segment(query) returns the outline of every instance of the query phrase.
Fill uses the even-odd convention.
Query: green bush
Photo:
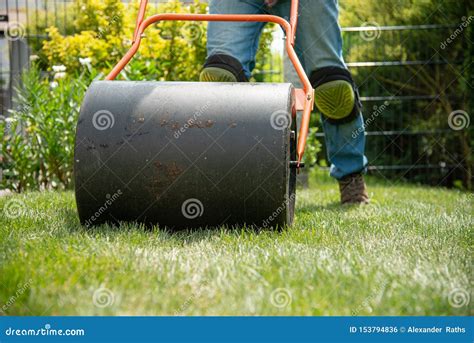
[[[41,60],[50,71],[54,65],[65,65],[69,73],[74,73],[81,68],[78,58],[86,58],[90,59],[92,67],[104,73],[108,72],[120,59],[130,47],[137,14],[137,3],[126,6],[119,0],[92,1],[88,0],[76,0],[74,8],[82,14],[74,20],[74,34],[62,35],[58,27],[51,27],[46,30],[49,39],[44,41],[40,54]],[[200,68],[206,57],[206,24],[202,22],[164,21],[148,27],[138,52],[134,57],[131,64],[118,78],[141,80],[145,79],[154,80],[197,80]],[[148,6],[147,16],[159,13],[205,13],[207,4],[196,2],[184,6],[180,1],[172,1],[156,6]]]
[[[47,76],[42,76],[38,68],[34,64],[22,77],[22,87],[17,90],[16,107],[11,110],[8,118],[0,122],[0,140],[2,144],[1,153],[3,157],[2,166],[3,171],[2,186],[19,192],[29,189],[68,188],[72,181],[72,170],[75,128],[81,101],[87,86],[90,75],[88,71],[75,77],[66,76],[51,82]]]

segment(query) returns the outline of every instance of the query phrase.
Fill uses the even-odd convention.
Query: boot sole
[[[205,82],[237,82],[236,78],[231,72],[221,68],[212,67],[208,67],[203,70],[200,75],[200,81]]]

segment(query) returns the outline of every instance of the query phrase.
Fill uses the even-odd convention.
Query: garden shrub
[[[109,45],[103,40],[96,37],[96,33],[92,31],[84,31],[79,34],[76,34],[68,36],[62,36],[56,27],[52,27],[47,30],[50,40],[44,42],[43,48],[43,52],[47,58],[49,69],[54,65],[65,65],[68,71],[77,71],[80,67],[78,56],[85,58],[89,58],[93,61],[101,61],[103,64],[106,60],[110,60]]]
[[[0,134],[3,176],[2,181],[2,188],[6,188],[20,192],[26,189],[68,188],[72,182],[72,169],[75,131],[80,105],[89,80],[91,75],[86,69],[83,74],[72,77],[63,72],[56,73],[61,77],[51,82],[47,76],[43,75],[36,66],[32,65],[29,71],[24,73],[22,79],[22,87],[17,90],[16,107],[11,110],[8,118],[0,121]]]
[[[99,71],[106,73],[116,64],[130,46],[138,8],[137,3],[126,6],[119,0],[92,1],[88,0],[76,0],[74,8],[82,14],[74,20],[75,33],[71,35],[63,35],[57,27],[51,27],[47,29],[49,39],[44,41],[40,55],[49,70],[55,65],[65,65],[71,74],[80,69],[79,58],[90,58],[92,66]],[[200,68],[206,57],[206,23],[201,22],[165,21],[149,27],[146,31],[139,50],[131,62],[133,66],[127,68],[118,78],[141,80],[145,79],[156,80],[198,80]],[[148,5],[147,16],[158,13],[174,12],[181,13],[206,13],[207,4],[197,2],[185,5],[178,1],[173,1],[161,4],[156,7]]]

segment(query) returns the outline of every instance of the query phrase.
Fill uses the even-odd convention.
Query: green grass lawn
[[[372,204],[364,207],[342,207],[338,205],[337,184],[327,178],[317,175],[310,178],[310,188],[298,190],[296,224],[280,232],[224,229],[180,232],[174,234],[157,229],[148,230],[130,224],[119,227],[103,226],[87,230],[79,225],[72,192],[36,192],[0,198],[0,205],[3,209],[0,224],[0,311],[8,315],[349,315],[467,315],[471,312],[469,304],[472,280],[471,258],[474,196],[456,191],[402,184],[392,185],[369,179]],[[11,219],[4,208],[12,209],[14,204],[20,207],[20,217]]]

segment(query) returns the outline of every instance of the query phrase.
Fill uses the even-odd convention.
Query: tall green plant
[[[42,76],[38,68],[34,65],[23,74],[22,85],[17,91],[16,106],[11,110],[8,118],[1,123],[0,131],[1,151],[3,158],[2,166],[3,172],[2,186],[19,192],[27,189],[68,188],[72,181],[72,169],[75,128],[81,102],[90,76],[89,71],[73,78],[67,75],[52,82],[46,76]]]

